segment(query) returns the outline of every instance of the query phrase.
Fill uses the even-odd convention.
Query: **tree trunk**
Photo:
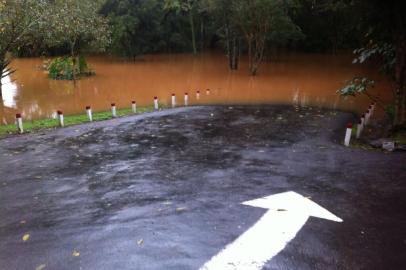
[[[401,126],[406,124],[406,54],[405,41],[398,43],[396,47],[396,61],[395,74],[396,86],[395,101],[395,105],[394,126]]]
[[[234,37],[229,41],[229,65],[231,70],[238,70],[239,60],[239,46],[238,39],[236,36],[232,36]]]
[[[394,126],[402,126],[406,125],[406,36],[405,32],[406,28],[406,21],[403,13],[402,13],[404,2],[402,1],[396,1],[394,6],[394,15],[395,23],[394,38],[396,51],[395,60],[395,81],[396,85],[395,102],[395,109]]]
[[[248,39],[247,41],[248,43],[248,55],[249,69],[252,74],[253,61],[252,52],[252,39]]]
[[[205,36],[204,21],[202,17],[200,27],[201,28],[200,31],[201,39],[200,44],[201,44],[200,49],[202,52],[205,46],[204,42],[205,38]]]
[[[252,52],[253,56],[251,56],[251,66],[250,71],[252,76],[258,75],[257,74],[259,67],[259,66],[263,59],[263,56],[265,48],[265,38],[257,37],[254,41],[254,51]]]
[[[235,70],[239,69],[238,68],[239,54],[240,49],[238,48],[240,47],[238,41],[238,39],[235,35],[233,38],[233,50],[232,48],[233,59],[232,63],[233,63],[232,69]]]
[[[72,66],[73,64],[72,71],[72,77],[75,84],[76,80],[76,59],[74,49],[74,43],[72,43],[71,46],[71,57],[73,62]]]
[[[193,12],[191,9],[189,12],[189,21],[191,29],[192,39],[193,53],[196,54],[197,54],[196,42],[195,33],[194,20],[193,16]]]
[[[0,98],[1,100],[3,96],[2,91],[2,83],[1,81],[3,77],[4,72],[6,67],[5,68],[6,59],[6,55],[4,54],[5,55],[0,55]]]
[[[230,71],[231,70],[233,69],[232,58],[231,42],[230,31],[228,25],[225,25],[225,40],[226,52],[228,59],[228,63]]]

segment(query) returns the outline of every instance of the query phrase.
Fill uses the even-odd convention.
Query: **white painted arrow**
[[[268,209],[268,211],[261,217],[259,221],[250,228],[233,242],[226,247],[203,266],[199,270],[257,270],[262,269],[266,262],[276,255],[295,237],[297,233],[306,222],[310,216],[327,219],[332,221],[343,222],[340,218],[310,200],[295,192],[291,191],[244,202],[242,203],[246,205]]]

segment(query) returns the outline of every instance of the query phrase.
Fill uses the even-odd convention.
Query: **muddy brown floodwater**
[[[390,99],[390,84],[376,69],[367,66],[353,65],[351,54],[330,55],[293,53],[281,55],[262,65],[258,76],[250,77],[247,70],[247,64],[244,58],[239,71],[230,72],[227,67],[227,61],[224,55],[216,53],[206,53],[196,56],[186,54],[146,56],[134,62],[108,57],[89,57],[88,61],[98,75],[83,79],[74,84],[68,81],[56,81],[48,79],[47,74],[40,68],[43,58],[14,59],[11,66],[18,71],[9,78],[3,79],[3,100],[0,104],[0,117],[2,124],[13,123],[15,114],[21,112],[25,119],[33,119],[55,117],[55,110],[62,110],[67,114],[82,113],[86,105],[90,105],[96,110],[108,110],[111,102],[115,102],[120,107],[129,107],[132,100],[136,100],[139,105],[151,105],[154,96],[158,96],[162,103],[169,104],[171,93],[177,94],[179,104],[185,92],[190,92],[190,104],[256,104],[261,103],[296,104],[334,108],[362,113],[370,103],[366,97],[354,99],[342,99],[335,92],[349,79],[356,75],[367,75],[377,81],[374,91],[378,91],[383,99]],[[195,94],[196,90],[201,90],[201,99],[196,101]],[[208,97],[205,93],[207,88],[212,90]]]

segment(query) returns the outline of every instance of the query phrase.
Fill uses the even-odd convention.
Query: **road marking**
[[[260,220],[215,256],[201,267],[200,270],[257,270],[262,269],[266,262],[276,255],[295,237],[297,233],[304,225],[310,216],[321,218],[337,222],[343,222],[341,219],[322,207],[312,201],[293,191],[277,194],[241,203],[250,206],[264,208],[269,210],[260,218]]]

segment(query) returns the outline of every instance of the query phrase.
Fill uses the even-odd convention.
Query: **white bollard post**
[[[176,98],[175,94],[172,94],[171,100],[172,108],[175,108],[176,106]]]
[[[210,89],[206,89],[206,95],[210,95]]]
[[[24,132],[23,127],[22,117],[20,113],[16,114],[16,123],[17,129],[19,133],[23,133]]]
[[[154,109],[156,110],[160,109],[159,108],[158,98],[156,97],[154,97]]]
[[[197,90],[196,95],[196,99],[199,100],[200,98],[200,92],[201,91]]]
[[[90,122],[93,121],[92,116],[92,111],[90,106],[86,106],[86,110],[88,118]]]
[[[364,117],[363,115],[360,119],[359,124],[358,122],[357,129],[356,138],[359,139],[363,130],[364,121]]]
[[[369,107],[369,109],[368,109],[370,113],[370,117],[372,117],[373,113],[373,108],[372,103]]]
[[[346,132],[345,136],[344,145],[348,147],[350,144],[351,137],[352,133],[352,123],[348,123],[347,126]]]
[[[62,111],[58,110],[57,112],[59,125],[60,127],[64,127],[64,116]]]
[[[189,97],[187,91],[184,96],[184,105],[187,106],[188,106],[189,101]]]
[[[373,103],[372,104],[372,113],[370,114],[373,114],[375,112],[376,102],[375,102]]]
[[[115,103],[111,103],[111,108],[112,116],[113,118],[117,117],[116,107]]]
[[[370,116],[370,110],[369,108],[365,114],[365,125],[363,126],[367,126],[369,122]]]
[[[134,113],[138,112],[137,111],[136,101],[132,101],[132,105],[131,106],[133,114]]]

